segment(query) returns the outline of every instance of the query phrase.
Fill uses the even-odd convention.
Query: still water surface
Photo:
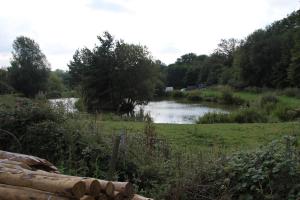
[[[137,106],[136,111],[140,109],[141,108],[143,108],[145,113],[149,113],[153,119],[155,123],[162,123],[183,124],[194,124],[198,117],[202,116],[206,113],[211,112],[228,112],[222,109],[210,107],[200,104],[193,104],[181,103],[173,101],[167,101],[161,101],[149,102],[149,104],[145,106],[138,107]]]
[[[226,110],[222,109],[201,104],[195,104],[181,103],[174,101],[166,100],[161,101],[156,101],[150,102],[144,106],[137,106],[134,111],[138,112],[142,108],[145,114],[149,113],[155,123],[161,123],[182,124],[194,124],[198,117],[202,116],[206,113],[211,112],[227,112]],[[54,105],[63,105],[68,112],[75,112],[76,110],[74,105],[78,98],[63,98],[59,99],[51,99],[50,102]]]

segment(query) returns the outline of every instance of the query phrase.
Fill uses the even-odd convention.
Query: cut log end
[[[113,196],[115,189],[114,184],[113,186],[112,182],[108,182],[106,186],[106,189],[105,190],[107,195],[112,196]]]
[[[83,197],[85,195],[86,191],[86,187],[84,182],[82,181],[78,181],[80,182],[75,183],[73,187],[72,188],[72,194],[75,196],[73,197],[79,198]]]
[[[95,179],[89,178],[84,180],[86,187],[86,194],[93,196],[94,196],[94,197],[99,195],[101,191],[101,185],[99,181]]]

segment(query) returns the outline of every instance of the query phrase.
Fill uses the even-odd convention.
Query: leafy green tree
[[[288,69],[288,76],[290,81],[292,85],[293,86],[300,87],[300,31],[298,31],[297,33],[296,31],[294,42],[294,47],[291,51],[292,55],[291,60],[291,62]]]
[[[219,55],[219,56],[223,57],[224,65],[231,67],[233,62],[235,50],[236,50],[240,43],[240,41],[236,39],[232,38],[228,39],[221,39],[221,41],[218,45],[218,47],[215,51],[214,53]]]
[[[179,58],[177,60],[175,64],[181,64],[190,65],[194,63],[197,59],[197,55],[193,53],[189,53],[184,55],[183,55]]]
[[[92,50],[85,48],[81,50],[77,50],[74,55],[72,60],[69,65],[70,74],[74,83],[79,83],[82,88],[82,92],[86,103],[88,111],[92,112],[106,110],[121,112],[128,112],[132,111],[136,105],[146,104],[153,96],[155,88],[158,70],[158,66],[152,59],[149,52],[146,47],[132,44],[128,44],[123,41],[115,41],[113,37],[107,32],[105,32],[103,37],[99,36],[100,46],[97,46]]]
[[[11,66],[8,69],[10,82],[15,89],[23,94],[28,97],[34,97],[38,92],[42,91],[46,91],[47,87],[47,82],[49,74],[50,69],[49,68],[50,66],[46,59],[46,56],[42,52],[38,44],[33,40],[23,36],[19,36],[21,37],[17,37],[13,44],[13,53],[12,51],[13,57],[11,62]]]

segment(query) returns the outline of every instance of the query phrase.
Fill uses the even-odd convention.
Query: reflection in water
[[[78,99],[79,98],[61,98],[59,99],[51,99],[49,100],[52,105],[57,106],[63,106],[67,112],[73,113],[74,112],[78,110],[75,108],[75,104]]]
[[[206,113],[211,112],[228,112],[218,108],[212,108],[204,105],[198,104],[190,104],[180,103],[173,101],[157,101],[155,102],[149,102],[149,104],[145,106],[139,106],[134,109],[137,113],[140,109],[140,108],[144,109],[144,114],[148,113],[153,119],[155,123],[162,123],[183,124],[194,124],[198,117],[202,116]],[[62,104],[68,112],[76,112],[75,103],[79,98],[62,98],[60,99],[53,99],[49,100],[52,104],[57,106]]]
[[[155,102],[149,102],[149,104],[145,106],[140,106],[135,109],[137,111],[141,108],[143,108],[145,113],[146,113],[150,114],[153,119],[155,123],[162,123],[183,124],[194,124],[196,120],[199,116],[203,116],[205,113],[212,112],[227,112],[223,110],[216,108],[212,108],[199,104],[190,104],[180,103],[173,101],[159,101]]]

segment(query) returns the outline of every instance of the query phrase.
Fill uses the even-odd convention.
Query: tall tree
[[[296,32],[294,38],[294,46],[291,52],[292,55],[290,64],[288,70],[288,77],[290,81],[293,86],[300,87],[300,30]]]
[[[47,82],[50,70],[50,66],[45,56],[40,49],[39,45],[33,40],[23,36],[19,36],[21,37],[17,37],[13,44],[13,57],[11,61],[11,65],[8,69],[9,75],[9,79],[12,85],[17,91],[22,92],[25,96],[29,97],[33,97],[40,91],[45,91],[47,88]]]
[[[107,32],[105,32],[103,37],[98,37],[100,45],[91,50],[86,48],[76,51],[72,61],[69,63],[70,74],[74,82],[79,83],[82,88],[84,99],[87,105],[88,111],[93,112],[107,110],[119,112],[129,112],[133,110],[135,105],[147,103],[154,94],[156,74],[158,67],[152,59],[146,47],[140,46],[141,45],[128,44],[122,41],[115,41],[113,37]]]

